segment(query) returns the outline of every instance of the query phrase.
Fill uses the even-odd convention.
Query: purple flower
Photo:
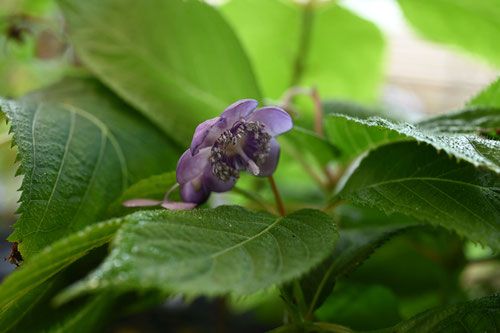
[[[291,117],[282,109],[275,107],[266,107],[255,109],[258,104],[255,100],[248,99],[238,101],[227,108],[219,117],[208,120],[202,123],[196,128],[190,148],[181,157],[177,166],[177,181],[182,187],[180,192],[183,201],[193,203],[201,203],[205,201],[211,192],[224,192],[230,190],[235,184],[239,176],[239,172],[243,170],[260,177],[269,177],[275,170],[279,159],[280,147],[274,137],[290,130],[293,125]]]

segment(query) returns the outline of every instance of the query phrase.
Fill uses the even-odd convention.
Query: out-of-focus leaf
[[[406,18],[417,31],[430,40],[455,46],[474,54],[479,55],[493,64],[500,66],[500,46],[496,39],[500,33],[500,7],[496,0],[458,0],[454,1],[442,0],[398,0]]]
[[[414,142],[400,142],[378,148],[362,160],[359,166],[353,173],[339,195],[358,204],[374,206],[389,214],[397,212],[409,215],[419,220],[442,226],[474,241],[489,245],[494,249],[500,249],[500,174],[483,167],[477,167],[467,162],[455,159],[437,151],[431,146]]]
[[[498,120],[498,109],[483,109],[477,112],[466,110],[453,114],[435,118],[416,125],[405,123],[398,123],[375,117],[363,120],[341,115],[332,115],[327,118],[326,128],[329,141],[340,149],[344,160],[349,160],[366,151],[391,142],[414,140],[427,143],[433,146],[438,150],[442,150],[451,155],[469,162],[477,166],[484,166],[500,173],[500,142],[479,136],[479,130],[471,132],[471,128],[476,128],[480,125],[485,126],[494,125]]]
[[[341,97],[367,101],[374,101],[382,74],[382,61],[384,42],[381,33],[375,25],[361,18],[344,8],[334,4],[322,4],[314,8],[283,0],[231,0],[220,8],[241,39],[244,46],[251,59],[266,97],[279,98],[291,85],[317,86],[322,97]]]
[[[45,282],[61,270],[85,255],[91,250],[109,242],[117,231],[121,224],[121,220],[112,220],[89,226],[83,230],[73,234],[58,241],[45,248],[31,260],[7,277],[0,286],[0,306],[2,319],[0,323],[4,324],[8,324],[4,316],[10,316],[15,318],[16,310],[20,304],[30,305],[35,304],[37,299],[43,296],[43,291],[37,286],[44,285],[44,290],[51,283]],[[28,299],[25,295],[31,295]]]
[[[357,330],[373,329],[382,328],[397,324],[402,319],[399,313],[397,296],[388,288],[380,285],[368,285],[346,284],[337,289],[330,295],[321,308],[316,311],[315,315],[319,321],[328,322],[332,322],[350,327]]]
[[[308,209],[297,211],[286,217],[277,217],[267,213],[255,213],[240,207],[224,205],[213,210],[203,209],[188,211],[143,211],[125,217],[126,223],[115,239],[111,254],[100,267],[86,278],[60,295],[59,300],[66,300],[84,292],[110,288],[125,290],[156,289],[194,294],[201,293],[211,295],[232,292],[239,294],[248,294],[299,277],[317,264],[332,251],[338,236],[337,228],[331,217],[319,211]]]
[[[18,173],[24,174],[20,209],[21,217],[14,226],[15,230],[8,240],[19,243],[19,248],[25,260],[52,242],[101,219],[105,214],[108,205],[115,200],[130,184],[150,175],[173,169],[181,151],[153,125],[95,81],[90,79],[67,79],[58,84],[26,96],[19,101],[1,101],[1,106],[10,121],[21,164]]]
[[[162,201],[165,196],[166,192],[174,185],[177,183],[175,172],[168,172],[162,174],[156,175],[143,179],[127,188],[121,196],[112,204],[110,206],[108,210],[108,216],[111,217],[122,215],[127,212],[132,213],[131,208],[122,207],[123,202],[136,198],[144,198]],[[169,199],[179,201],[181,197],[177,191],[169,196]]]
[[[313,132],[303,128],[295,126],[295,127],[283,137],[288,141],[303,155],[310,154],[320,166],[324,166],[329,162],[337,158],[339,153],[336,148],[325,139],[319,136]]]
[[[470,100],[467,104],[469,106],[488,106],[493,107],[500,108],[500,77],[483,90],[476,96]]]
[[[333,253],[319,265],[309,273],[300,279],[300,283],[304,299],[310,307],[309,312],[313,311],[320,306],[330,294],[336,281],[340,278],[350,273],[363,262],[379,247],[393,236],[398,233],[410,228],[415,225],[415,222],[405,221],[405,216],[396,216],[387,218],[385,225],[378,225],[370,226],[370,215],[366,215],[363,225],[352,229],[345,229],[341,231],[339,240]]]
[[[218,116],[227,106],[240,99],[249,98],[262,99],[247,57],[230,27],[214,8],[198,0],[141,1],[129,0],[58,0],[59,4],[68,23],[71,36],[79,56],[92,71],[123,98],[137,108],[178,142],[184,145],[191,139],[195,127],[204,120]]]
[[[395,332],[402,333],[409,333],[432,332],[441,333],[452,332],[456,333],[481,332],[496,333],[500,332],[500,294],[495,294],[490,296],[468,302],[458,304],[451,306],[433,309],[422,313],[408,320],[389,328],[375,331],[369,331],[372,333],[391,333]]]

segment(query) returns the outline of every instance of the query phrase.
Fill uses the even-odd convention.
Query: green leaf
[[[342,230],[334,252],[318,266],[300,280],[301,285],[304,298],[308,305],[310,314],[322,304],[331,292],[337,280],[351,272],[362,263],[379,247],[394,235],[412,227],[416,224],[411,222],[406,222],[404,217],[396,215],[386,218],[386,224],[370,226],[370,217],[368,214],[364,221],[364,225],[356,228]]]
[[[177,183],[175,171],[152,176],[141,180],[127,188],[121,196],[108,208],[108,217],[114,217],[125,214],[126,212],[131,213],[131,208],[123,207],[122,202],[136,198],[144,198],[156,200],[163,200],[167,191],[174,185]],[[180,200],[180,196],[177,191],[168,196],[170,200]]]
[[[500,77],[483,90],[480,93],[467,103],[468,106],[488,106],[493,107],[500,108]]]
[[[412,142],[401,142],[381,147],[373,151],[363,159],[357,169],[352,174],[339,195],[355,203],[377,207],[389,214],[397,212],[412,216],[419,220],[442,226],[474,241],[489,245],[496,250],[500,249],[500,174],[483,167],[477,167],[464,161],[460,162],[456,159],[439,152],[431,146]]]
[[[458,112],[443,115],[418,123],[418,128],[424,130],[440,133],[453,133],[472,134],[479,135],[483,129],[492,129],[500,127],[500,107],[493,107],[470,107]],[[495,150],[500,150],[500,145],[496,145]]]
[[[262,99],[249,62],[239,42],[230,27],[214,8],[198,0],[141,1],[129,0],[58,0],[70,29],[70,34],[79,56],[90,69],[119,95],[138,109],[179,143],[185,145],[191,140],[195,127],[204,120],[217,116],[229,105],[240,99],[249,98]]]
[[[398,300],[395,294],[389,288],[379,285],[368,285],[346,284],[341,287],[336,289],[325,302],[322,307],[315,312],[315,316],[321,321],[326,322],[334,322],[357,330],[381,328],[396,324],[402,319],[399,313],[398,306]]]
[[[232,292],[239,294],[249,294],[276,284],[287,282],[307,272],[332,251],[338,236],[337,228],[331,217],[319,211],[306,209],[295,212],[286,217],[279,218],[267,213],[255,213],[237,206],[223,206],[213,210],[201,209],[190,211],[143,211],[127,216],[125,226],[120,230],[115,239],[112,252],[102,265],[85,279],[61,294],[59,300],[66,300],[83,292],[94,291],[107,288],[118,288],[122,290],[155,289],[193,294],[201,293],[211,295]]]
[[[500,295],[499,293],[468,302],[458,304],[451,306],[433,309],[422,313],[393,327],[375,331],[369,331],[372,333],[390,333],[394,332],[403,333],[436,332],[436,333],[455,332],[461,332],[465,333],[472,332],[481,332],[496,333],[500,332]]]
[[[266,97],[279,98],[289,87],[297,85],[317,86],[322,97],[344,97],[367,101],[374,101],[382,75],[382,62],[384,43],[382,35],[375,25],[361,18],[344,8],[334,4],[323,4],[314,8],[282,0],[231,0],[220,8],[235,29],[252,61],[260,84]]]
[[[284,135],[283,139],[292,144],[294,149],[302,156],[310,154],[314,159],[318,165],[323,166],[338,157],[338,152],[336,148],[325,139],[319,136],[313,132],[295,125],[292,130]]]
[[[441,0],[398,0],[406,18],[417,31],[425,37],[433,41],[456,46],[464,50],[482,57],[495,65],[500,66],[500,45],[497,41],[500,30],[500,9],[497,0],[459,0],[455,1]]]
[[[478,131],[471,133],[471,128],[492,124],[498,120],[498,109],[482,109],[475,112],[467,109],[458,113],[437,118],[415,125],[404,123],[398,123],[375,117],[363,120],[341,115],[332,115],[327,118],[326,126],[327,136],[332,144],[338,147],[342,151],[344,161],[349,160],[368,150],[396,141],[415,140],[429,144],[455,157],[469,162],[477,166],[484,166],[500,173],[500,144],[496,141],[481,137]]]
[[[115,200],[129,185],[143,178],[175,167],[180,150],[156,128],[93,79],[68,79],[36,93],[30,94],[18,101],[0,101],[2,109],[12,123],[11,128],[22,164],[18,172],[24,175],[21,198],[20,217],[9,240],[21,243],[19,247],[25,261],[50,243],[101,219],[105,214],[108,205]]]
[[[21,267],[5,278],[0,287],[0,309],[2,309],[1,315],[3,319],[8,313],[12,316],[20,304],[34,304],[38,298],[43,296],[44,291],[51,283],[46,281],[60,271],[86,254],[91,250],[109,242],[112,238],[120,226],[122,222],[121,220],[111,220],[109,221],[95,224],[60,240],[45,248],[31,260],[27,262]],[[46,286],[42,290],[38,287],[42,285]],[[31,295],[27,299],[24,295]]]

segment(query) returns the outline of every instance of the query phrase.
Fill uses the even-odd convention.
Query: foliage
[[[114,319],[146,310],[177,294],[187,303],[201,296],[213,299],[214,313],[224,318],[224,298],[238,299],[253,309],[259,301],[269,317],[285,307],[285,321],[274,332],[348,332],[378,329],[372,332],[414,332],[499,331],[499,294],[470,296],[463,268],[485,263],[471,263],[464,254],[464,240],[479,243],[493,253],[483,261],[497,264],[500,243],[500,80],[496,80],[459,110],[414,123],[385,118],[376,103],[383,74],[384,35],[377,27],[334,1],[231,0],[217,7],[198,0],[139,1],[125,0],[44,0],[35,5],[26,0],[2,9],[9,19],[1,24],[10,53],[0,68],[0,78],[9,78],[18,64],[37,67],[30,75],[40,76],[42,61],[50,62],[56,70],[19,88],[17,84],[1,88],[0,108],[8,121],[18,156],[18,175],[22,175],[19,218],[9,239],[18,249],[9,260],[25,259],[0,285],[0,332],[104,332]],[[175,171],[180,156],[190,145],[195,127],[238,100],[252,98],[264,105],[277,105],[289,112],[297,126],[278,139],[283,149],[275,178],[268,180],[242,175],[232,195],[214,195],[205,205],[188,210],[168,210],[156,207],[124,208],[123,202],[136,198],[175,201],[181,201]],[[422,34],[435,41],[453,44],[499,65],[497,6],[491,1],[398,0],[408,21]],[[36,49],[46,25],[61,16],[66,28],[49,29],[60,43],[55,48],[62,52],[44,61]],[[483,290],[497,290],[492,273],[479,282],[492,284]],[[14,100],[24,89],[41,88]],[[55,84],[53,79],[69,71],[73,73]]]

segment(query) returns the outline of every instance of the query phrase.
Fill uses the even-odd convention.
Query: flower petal
[[[191,152],[189,149],[183,154],[179,160],[177,167],[176,174],[177,182],[182,185],[187,183],[200,175],[203,171],[208,162],[210,155],[211,147],[207,147],[199,150],[196,155],[192,156]]]
[[[189,210],[194,208],[198,205],[196,203],[186,202],[165,202],[161,203],[161,205],[163,208],[171,210]]]
[[[264,130],[272,136],[276,136],[284,133],[292,129],[293,125],[293,122],[289,114],[285,111],[279,108],[275,107],[264,107],[254,111],[247,119],[249,121],[257,121],[264,125],[265,125]]]
[[[195,203],[200,204],[206,201],[210,195],[210,191],[207,190],[205,186],[201,186],[197,191],[191,182],[188,182],[181,187],[180,193],[182,200],[187,203]]]
[[[234,187],[237,180],[237,178],[232,177],[227,181],[223,181],[218,178],[213,174],[211,169],[211,165],[207,165],[204,171],[201,182],[206,186],[208,190],[215,192],[224,192],[228,191]]]
[[[198,153],[199,149],[209,146],[212,146],[215,141],[220,134],[224,131],[227,122],[224,118],[216,117],[217,118],[210,119],[198,125],[196,129],[191,143],[190,149],[192,156]]]
[[[126,207],[147,207],[160,205],[163,202],[161,201],[153,200],[149,199],[145,199],[137,198],[139,199],[134,199],[123,202],[123,204],[122,205]]]
[[[269,154],[266,159],[262,165],[260,165],[260,173],[256,176],[263,177],[267,177],[272,175],[276,169],[279,160],[280,152],[280,148],[279,143],[275,140],[277,139],[272,138],[270,144],[271,144],[271,148]]]
[[[227,120],[227,126],[231,126],[240,119],[245,118],[257,107],[258,103],[256,100],[250,99],[243,99],[245,100],[240,100],[234,103],[225,109],[222,113],[220,117]]]

